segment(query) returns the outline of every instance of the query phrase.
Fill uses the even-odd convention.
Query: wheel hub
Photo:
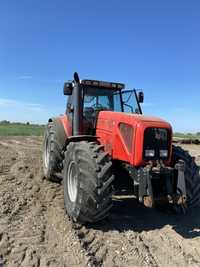
[[[67,182],[68,192],[69,197],[72,202],[76,202],[75,201],[77,197],[77,193],[78,189],[77,191],[78,183],[77,172],[76,165],[74,161],[70,162],[68,170],[68,178]]]
[[[50,157],[50,145],[49,138],[47,138],[45,146],[44,159],[45,167],[48,168]]]

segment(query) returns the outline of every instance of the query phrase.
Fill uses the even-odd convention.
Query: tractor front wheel
[[[74,221],[82,223],[93,222],[99,221],[108,216],[110,210],[112,206],[112,185],[114,178],[111,171],[112,163],[107,153],[105,153],[102,146],[94,142],[80,141],[82,142],[73,142],[68,145],[65,155],[63,176],[64,190],[64,199],[66,212]]]

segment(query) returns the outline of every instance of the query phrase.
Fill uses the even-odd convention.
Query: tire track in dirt
[[[147,210],[142,207],[136,207],[135,214],[126,211],[128,213],[120,216],[111,214],[110,219],[105,221],[93,228],[77,225],[74,226],[76,233],[79,238],[83,248],[90,257],[91,261],[94,266],[185,266],[200,267],[200,230],[199,228],[200,222],[199,218],[196,218],[196,210],[191,211],[188,215],[192,217],[191,222],[187,215],[183,218],[177,215],[168,214],[164,214],[160,212]],[[136,205],[133,201],[132,206]],[[133,218],[127,216],[131,216],[131,213]]]
[[[134,231],[134,225],[130,223],[130,221],[125,219],[118,215],[112,213],[109,219],[105,220],[101,223],[97,224],[95,228],[74,224],[74,228],[83,248],[84,248],[88,256],[90,257],[90,261],[93,266],[149,266],[153,267],[158,265],[153,255],[140,237],[138,233]]]
[[[1,142],[0,147],[4,160],[0,160],[0,181],[1,185],[0,198],[1,211],[0,222],[0,266],[80,266],[87,266],[87,260],[82,251],[79,243],[72,231],[71,223],[65,220],[63,204],[62,188],[57,184],[52,184],[43,179],[40,169],[41,163],[41,153],[39,149],[34,146],[33,150],[29,145],[27,149],[20,144],[15,142]],[[13,162],[10,160],[13,156]]]

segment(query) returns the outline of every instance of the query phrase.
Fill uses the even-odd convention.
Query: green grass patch
[[[17,123],[0,123],[0,136],[42,136],[44,132],[44,126],[38,125],[27,124]]]

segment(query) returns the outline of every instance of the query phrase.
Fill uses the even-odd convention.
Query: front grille
[[[144,160],[155,160],[160,159],[167,160],[169,157],[170,141],[171,135],[170,137],[170,132],[168,129],[160,128],[146,128],[144,134],[144,139],[143,156]],[[155,151],[155,152],[154,156],[149,157],[144,155],[146,150],[151,150]],[[163,150],[167,150],[168,152],[168,153],[167,157],[160,157],[160,151]]]

